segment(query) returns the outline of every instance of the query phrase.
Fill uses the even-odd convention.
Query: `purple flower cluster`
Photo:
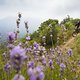
[[[20,74],[16,74],[12,80],[25,80],[25,78]]]
[[[25,53],[25,49],[24,49],[20,46],[16,46],[11,50],[10,55],[10,57],[13,67],[16,67],[14,68],[18,70],[16,71],[20,70],[20,68],[23,62],[26,57],[24,56],[26,56]]]
[[[16,36],[15,32],[9,32],[8,35],[8,41],[11,42],[15,40]]]
[[[66,67],[67,66],[63,63],[62,64],[61,62],[60,67],[63,71]]]
[[[67,52],[70,57],[72,56],[72,49],[71,48],[67,50],[69,51]]]
[[[8,74],[10,72],[11,68],[10,62],[8,62],[4,67],[4,72],[5,70]]]
[[[28,63],[28,68],[34,68],[34,62],[32,61]]]
[[[13,58],[17,55],[19,55],[21,58],[23,60],[25,56],[25,51],[22,47],[18,46],[15,46],[12,50],[10,54],[10,58]]]
[[[38,66],[34,68],[29,68],[28,70],[28,74],[30,78],[30,80],[44,80],[44,75],[45,77],[43,70],[44,69],[40,66]]]

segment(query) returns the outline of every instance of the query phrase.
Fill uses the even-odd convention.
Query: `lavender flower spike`
[[[25,80],[25,79],[22,75],[18,74],[16,74],[12,80]]]

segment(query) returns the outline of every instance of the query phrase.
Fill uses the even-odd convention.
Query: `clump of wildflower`
[[[32,80],[44,80],[45,74],[44,76],[43,68],[44,67],[38,66],[34,68],[29,68],[28,71],[29,79]]]
[[[60,68],[64,70],[66,67],[67,66],[63,63],[61,63],[60,66]]]
[[[34,68],[34,62],[32,61],[31,60],[28,64],[28,68]]]
[[[8,40],[9,42],[13,42],[15,40],[16,36],[15,32],[9,32],[8,35]]]
[[[50,58],[49,63],[49,65],[51,69],[54,69],[53,62]]]
[[[62,77],[64,73],[64,68],[65,70],[66,66],[64,63],[61,63],[60,66],[60,77]]]
[[[16,46],[11,50],[10,55],[11,61],[14,68],[18,70],[16,71],[19,71],[21,67],[22,63],[25,58],[26,54],[25,56],[25,51],[22,47],[18,46]]]
[[[20,74],[16,74],[12,80],[25,80],[25,78]]]
[[[72,56],[72,49],[68,49],[68,51],[67,52],[70,57]]]
[[[4,71],[8,73],[11,71],[11,65],[9,61],[4,67]]]

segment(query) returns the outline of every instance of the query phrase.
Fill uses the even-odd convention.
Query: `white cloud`
[[[16,16],[16,13],[20,11],[21,12],[22,12],[24,17],[27,16],[25,17],[30,17],[43,19],[52,18],[57,18],[61,19],[65,17],[65,16],[69,14],[70,15],[74,17],[80,17],[79,12],[80,14],[79,4],[80,6],[80,1],[78,0],[12,0],[14,1],[10,0],[0,0],[0,13],[1,17],[12,16]]]

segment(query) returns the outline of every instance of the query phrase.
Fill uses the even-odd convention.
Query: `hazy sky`
[[[74,18],[78,17],[79,19],[80,17],[80,7],[79,9],[80,5],[80,0],[0,0],[0,19],[5,18],[3,17],[16,16],[17,13],[20,12],[23,14],[23,17],[27,17],[40,19],[44,20],[42,19],[55,18],[61,19],[60,20],[64,18],[68,15],[69,15]]]

